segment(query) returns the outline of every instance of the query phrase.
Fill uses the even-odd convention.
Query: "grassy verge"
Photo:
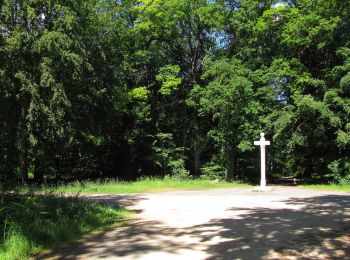
[[[58,186],[54,188],[55,191],[64,192],[70,192],[74,193],[78,192],[91,193],[111,193],[118,194],[139,193],[154,192],[176,190],[193,190],[208,189],[223,188],[240,187],[247,186],[247,184],[232,183],[226,182],[216,182],[208,180],[187,180],[170,178],[160,179],[150,179],[145,179],[134,182],[105,181],[103,182],[87,182],[70,184],[66,185]],[[50,190],[50,188],[46,188],[46,190]]]
[[[306,188],[311,189],[323,190],[332,191],[350,191],[350,185],[344,185],[328,184],[329,185],[322,184],[324,185],[317,184],[319,185],[302,185]]]
[[[27,195],[10,194],[0,197],[0,228],[1,232],[0,243],[0,259],[27,259],[32,255],[79,238],[85,232],[102,229],[117,223],[121,223],[122,219],[131,214],[126,211],[109,207],[96,203],[79,199],[76,197],[69,197],[46,195],[35,195],[31,194]]]

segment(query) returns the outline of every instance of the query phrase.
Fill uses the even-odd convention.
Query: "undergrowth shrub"
[[[330,172],[326,177],[330,178],[331,182],[341,185],[350,185],[350,164],[349,157],[347,157],[334,161],[328,165],[328,168]]]
[[[9,194],[1,196],[0,205],[0,229],[3,233],[0,239],[0,259],[26,259],[32,254],[44,248],[49,248],[74,239],[78,237],[85,232],[105,227],[114,223],[126,216],[126,211],[122,211],[118,209],[110,208],[94,202],[82,200],[77,197],[68,197],[49,195],[40,195],[28,194],[24,195],[16,194]]]
[[[223,167],[213,162],[208,162],[200,169],[201,171],[201,177],[202,179],[211,180],[224,180],[225,178],[226,169]]]
[[[178,178],[185,178],[185,179],[189,177],[189,171],[185,169],[185,164],[184,147],[176,147],[173,138],[172,134],[166,133],[160,133],[156,135],[156,139],[153,143],[153,154],[149,158],[154,164],[158,166],[161,174],[163,176],[167,175],[171,177]]]

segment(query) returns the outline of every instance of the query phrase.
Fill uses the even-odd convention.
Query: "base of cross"
[[[253,188],[253,191],[256,192],[270,192],[273,190],[271,189],[273,188],[269,187],[264,186],[266,187],[259,186],[257,186]]]

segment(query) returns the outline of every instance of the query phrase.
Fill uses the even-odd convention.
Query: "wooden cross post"
[[[264,135],[266,134],[262,133],[260,135],[261,137],[259,141],[254,141],[254,145],[260,146],[261,150],[261,177],[260,186],[261,190],[266,190],[266,177],[265,154],[265,147],[266,145],[270,145],[270,141],[266,141]]]

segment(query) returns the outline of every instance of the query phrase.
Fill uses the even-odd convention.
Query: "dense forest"
[[[350,182],[350,2],[346,0],[86,0],[0,0],[0,183],[3,188],[12,183],[42,182],[104,178],[132,180],[145,176],[162,176],[222,178],[229,180],[255,180],[259,173],[259,150],[252,144],[263,131],[272,143],[268,148],[268,175],[273,176],[294,176],[306,180],[336,182]]]

